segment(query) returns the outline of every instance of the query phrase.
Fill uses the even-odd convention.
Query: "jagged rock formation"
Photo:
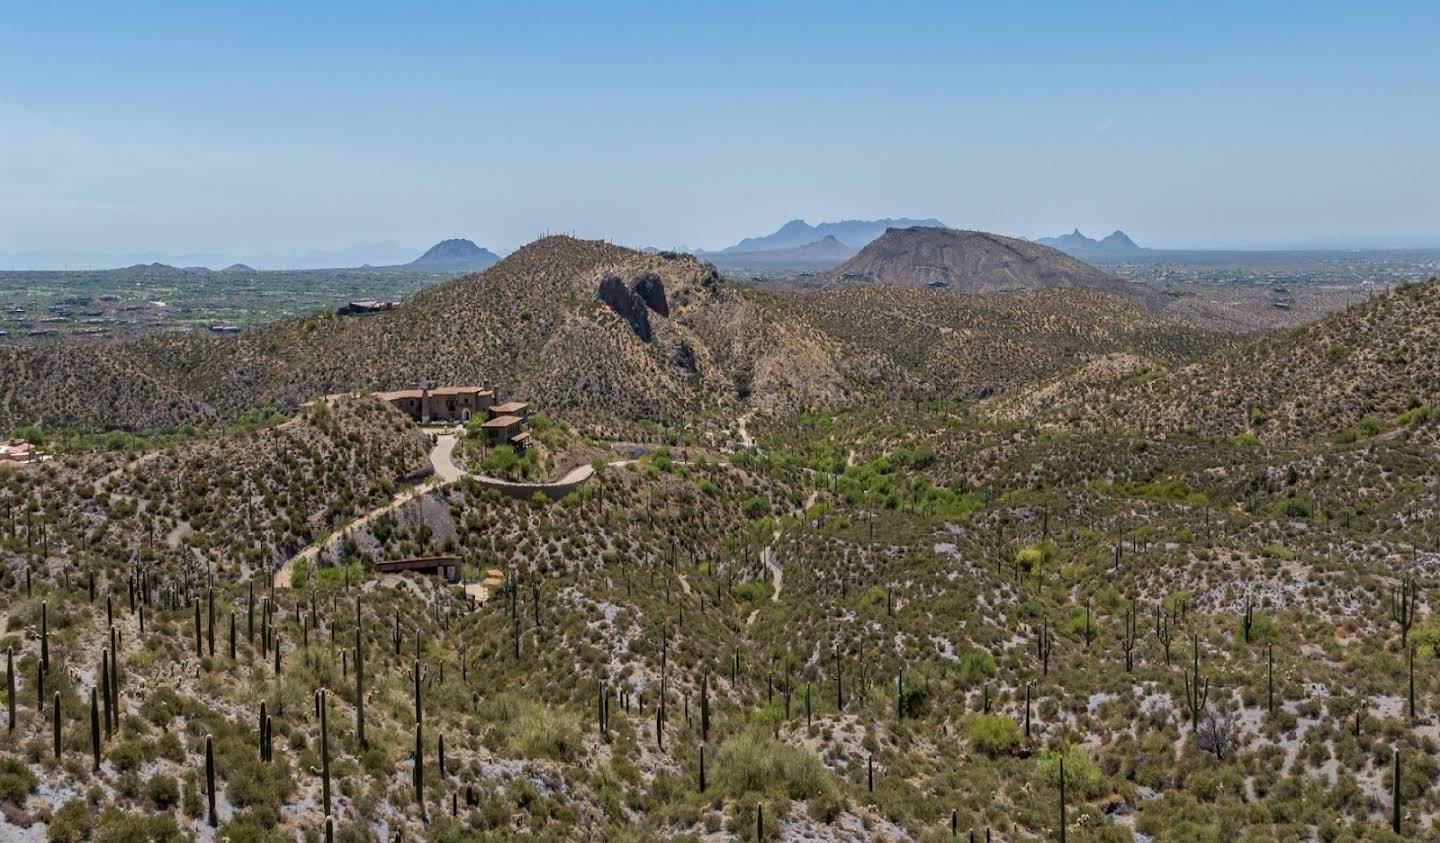
[[[646,272],[630,281],[630,290],[643,301],[647,307],[662,316],[669,316],[669,307],[666,299],[663,281],[654,272]]]
[[[648,316],[647,302],[635,291],[632,285],[628,285],[616,274],[607,272],[601,280],[596,293],[596,300],[607,305],[619,315],[642,342],[648,343],[653,339]]]

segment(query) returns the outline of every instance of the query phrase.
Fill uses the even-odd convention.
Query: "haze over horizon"
[[[706,9],[566,3],[540,11],[510,6],[433,5],[422,11],[371,4],[262,9],[225,5],[178,9],[144,3],[11,7],[0,58],[0,268],[116,265],[113,259],[285,265],[306,257],[350,255],[355,263],[402,262],[444,237],[463,237],[504,253],[548,231],[637,245],[722,248],[795,219],[936,217],[950,225],[1034,238],[1079,229],[1098,238],[1118,228],[1154,248],[1440,248],[1440,170],[1432,161],[1440,114],[1415,104],[1434,100],[1440,77],[1427,40],[1440,26],[1440,8],[1432,3],[1391,3],[1382,11],[1327,4],[1158,10],[1139,3],[978,10],[944,5],[730,4]]]

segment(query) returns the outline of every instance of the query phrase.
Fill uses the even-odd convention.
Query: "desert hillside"
[[[985,232],[927,227],[888,230],[849,260],[829,272],[801,279],[798,286],[810,288],[870,284],[880,284],[940,288],[969,293],[1010,291],[1062,287],[1079,287],[1140,295],[1142,290],[1056,249],[1028,241]]]
[[[889,394],[928,398],[971,399],[1004,392],[1065,371],[1096,356],[1120,352],[1152,356],[1172,363],[1189,362],[1230,344],[1233,336],[1151,313],[1131,297],[1084,289],[1047,289],[1010,293],[970,294],[884,285],[867,285],[810,293],[777,295],[776,300],[800,322],[812,324],[838,340],[847,353],[847,371]]]
[[[1225,336],[1147,315],[1132,298],[1088,290],[1037,290],[977,297],[887,284],[852,286],[831,292],[773,295],[729,283],[709,264],[677,252],[643,253],[600,242],[556,236],[533,242],[486,271],[428,289],[390,311],[361,317],[321,315],[278,322],[231,337],[159,336],[129,342],[7,350],[16,374],[2,406],[8,423],[139,430],[230,418],[265,406],[288,412],[319,395],[412,386],[421,382],[488,384],[600,431],[619,432],[639,422],[723,426],[749,410],[785,414],[895,395],[972,398],[1050,376],[1097,354],[1128,350],[1182,363],[1225,343]],[[1089,278],[1095,271],[1053,250],[1045,250],[1077,267]],[[925,236],[965,234],[924,228]],[[892,231],[870,247],[909,233]]]
[[[1050,420],[1070,426],[1118,426],[1143,431],[1194,431],[1215,435],[1251,434],[1263,440],[1302,441],[1317,437],[1350,437],[1402,424],[1440,399],[1440,279],[1403,286],[1310,324],[1250,341],[1218,354],[1165,372],[1154,366],[1110,382],[1102,394],[1074,387],[1088,375],[1064,375],[1056,382],[1033,387],[1047,396],[1035,409],[1049,408]],[[1018,397],[1006,399],[1014,407]]]

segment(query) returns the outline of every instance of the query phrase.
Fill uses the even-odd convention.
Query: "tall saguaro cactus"
[[[48,673],[50,669],[48,630],[48,603],[42,601],[41,624],[41,666],[43,671]]]
[[[412,776],[412,783],[415,791],[416,801],[423,817],[425,813],[423,791],[424,785],[423,739],[422,726],[418,721],[415,728],[415,743]]]
[[[1391,610],[1392,618],[1400,628],[1402,635],[1401,647],[1408,646],[1408,633],[1413,624],[1417,599],[1415,583],[1412,576],[1408,575],[1402,579],[1401,585],[1392,593]]]
[[[53,742],[54,758],[59,759],[62,752],[62,722],[61,695],[57,690],[53,697],[53,711],[52,709],[53,723],[52,729],[53,735]]]
[[[1066,801],[1066,787],[1065,766],[1064,757],[1059,758],[1059,789],[1060,805],[1059,828],[1059,837],[1060,843],[1065,843],[1067,830]]]
[[[96,688],[92,687],[90,697],[90,719],[93,762],[93,771],[97,773],[100,769],[101,759],[100,725],[99,720],[99,708]]]
[[[208,824],[213,828],[218,825],[218,817],[216,807],[215,772],[213,745],[213,737],[207,733],[205,740],[205,768],[208,809]]]
[[[8,695],[7,699],[8,711],[8,730],[13,733],[16,719],[16,685],[14,669],[13,648],[7,647],[6,679]]]
[[[356,696],[355,700],[357,741],[362,750],[368,749],[368,743],[365,734],[365,718],[364,699],[365,695],[364,680],[364,643],[363,639],[361,607],[360,600],[356,597],[355,652],[354,658],[355,668]]]
[[[1393,754],[1393,767],[1392,790],[1393,803],[1392,810],[1392,829],[1397,836],[1401,833],[1402,817],[1401,772],[1401,764],[1400,751],[1397,746]]]
[[[1193,644],[1193,670],[1184,674],[1185,692],[1186,703],[1191,712],[1192,730],[1198,731],[1198,724],[1200,715],[1204,708],[1208,697],[1209,683],[1208,678],[1202,680],[1200,675],[1199,664],[1198,634],[1193,634],[1192,638]]]
[[[330,817],[331,813],[330,759],[328,735],[328,702],[326,690],[322,689],[319,694],[320,706],[321,741],[322,785],[322,796],[325,815]]]

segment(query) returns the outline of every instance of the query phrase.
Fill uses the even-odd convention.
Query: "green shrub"
[[[92,810],[83,799],[72,799],[60,807],[53,816],[47,832],[47,839],[56,843],[78,843],[91,837],[92,829]]]
[[[835,798],[838,788],[831,774],[817,757],[808,751],[777,742],[767,733],[753,729],[728,738],[717,750],[715,757],[716,780],[723,792],[738,800],[749,794],[782,794],[791,799],[806,800],[822,797],[828,800]]]
[[[157,773],[148,780],[146,786],[146,794],[159,810],[169,812],[180,800],[180,790],[179,785],[173,777]]]
[[[991,714],[978,714],[971,718],[967,727],[967,736],[975,748],[988,755],[993,756],[1010,753],[1020,744],[1022,737],[1020,726],[1007,717]]]
[[[975,650],[965,650],[958,654],[956,668],[960,682],[965,685],[970,686],[985,678],[994,676],[997,670],[997,665],[994,658],[987,652]]]
[[[38,786],[38,779],[21,758],[12,756],[0,757],[0,798],[18,806],[23,804],[30,794],[34,792]]]
[[[174,818],[168,815],[146,815],[127,811],[114,807],[109,807],[102,812],[96,821],[93,839],[94,843],[175,843],[184,839]]]
[[[1041,781],[1058,792],[1059,780],[1059,761],[1063,756],[1065,763],[1067,794],[1082,798],[1094,797],[1102,792],[1104,777],[1102,772],[1093,764],[1082,746],[1072,745],[1062,752],[1047,750],[1040,754],[1038,764],[1038,773]]]
[[[735,596],[737,600],[750,603],[761,603],[770,597],[770,584],[763,581],[752,581],[743,583],[735,587]]]

